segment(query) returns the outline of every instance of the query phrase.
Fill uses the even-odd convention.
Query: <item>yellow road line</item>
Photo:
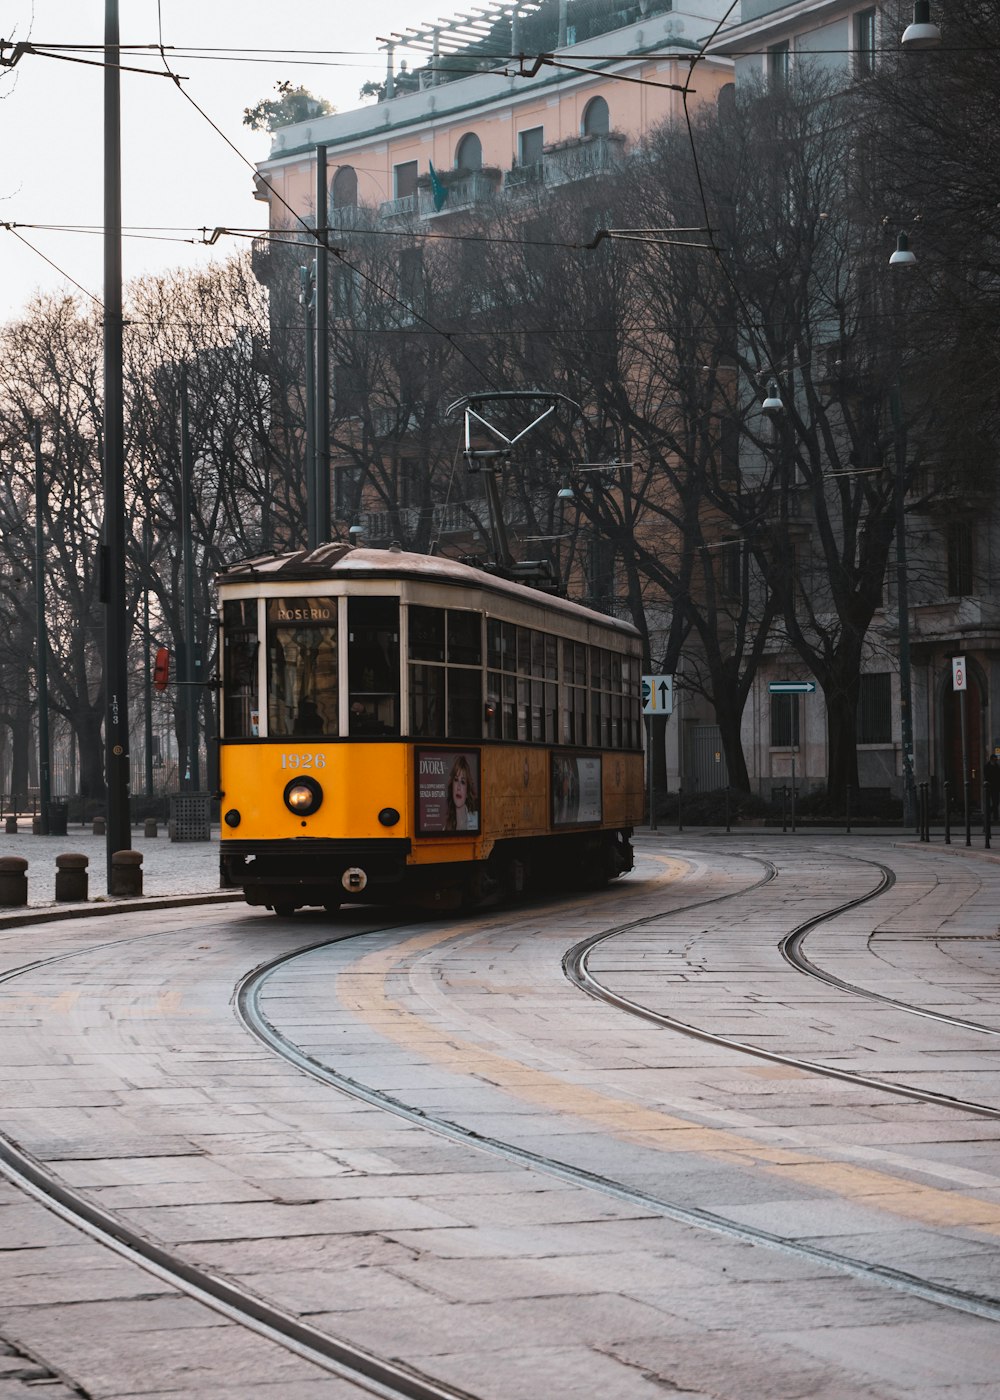
[[[484,1080],[528,1104],[584,1119],[622,1139],[668,1152],[692,1152],[720,1161],[760,1168],[784,1180],[883,1209],[901,1217],[933,1226],[968,1226],[992,1235],[1000,1234],[1000,1204],[869,1168],[763,1143],[731,1130],[705,1126],[634,1102],[623,1101],[505,1057],[426,1022],[388,992],[387,983],[411,959],[484,927],[478,922],[420,935],[398,946],[368,954],[338,979],[341,1004],[377,1028],[379,1034],[437,1064]],[[657,879],[677,878],[686,864],[668,857],[668,871]],[[588,906],[592,901],[582,900],[567,908]]]

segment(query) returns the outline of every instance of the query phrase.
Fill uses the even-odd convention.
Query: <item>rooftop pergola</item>
[[[488,5],[472,7],[470,11],[448,19],[442,18],[431,24],[392,32],[388,37],[380,37],[378,41],[383,48],[390,50],[398,47],[417,50],[435,56],[457,53],[489,38],[495,25],[505,19],[509,20],[514,33],[520,19],[535,13],[542,8],[540,0],[515,0],[515,3],[493,3]]]

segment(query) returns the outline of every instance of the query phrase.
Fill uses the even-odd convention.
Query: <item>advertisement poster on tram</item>
[[[420,835],[478,832],[480,828],[480,753],[476,750],[416,749],[415,754],[416,770],[417,828]]]
[[[555,826],[601,822],[602,817],[601,762],[599,757],[561,754],[552,756],[552,821]]]

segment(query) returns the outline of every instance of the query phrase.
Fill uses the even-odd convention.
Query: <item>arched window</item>
[[[472,171],[478,171],[482,169],[482,148],[480,138],[474,133],[468,133],[461,138],[456,149],[455,164],[456,169]]]
[[[610,131],[610,120],[608,104],[603,97],[598,96],[591,99],[584,110],[582,126],[582,135],[607,135]]]
[[[358,206],[358,186],[357,173],[353,167],[346,165],[338,168],[332,182],[331,197],[331,208],[340,209]]]

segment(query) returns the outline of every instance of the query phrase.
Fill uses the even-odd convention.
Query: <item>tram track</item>
[[[69,1224],[170,1287],[332,1375],[357,1385],[363,1392],[390,1400],[477,1400],[471,1392],[443,1384],[404,1365],[321,1330],[230,1279],[189,1263],[182,1256],[128,1226],[116,1215],[93,1203],[85,1193],[69,1186],[6,1133],[0,1132],[0,1172],[7,1180]],[[28,973],[46,969],[102,948],[144,941],[154,934],[107,940],[103,943],[31,961],[0,973],[0,986]],[[339,940],[323,939],[295,951],[300,955]],[[357,933],[392,932],[393,927],[361,930]]]
[[[1000,1108],[933,1090],[891,1082],[878,1077],[761,1047],[743,1039],[712,1032],[636,1002],[606,986],[589,970],[588,959],[595,949],[611,939],[663,917],[658,914],[593,935],[574,946],[564,955],[563,966],[567,977],[591,997],[645,1021],[693,1039],[807,1073],[830,1078],[905,1099],[959,1110],[980,1117],[1000,1122]],[[992,1035],[1000,1034],[996,1029],[894,999],[826,973],[803,954],[802,944],[809,933],[824,924],[883,895],[895,882],[895,873],[879,862],[863,861],[879,870],[880,878],[873,890],[806,919],[783,937],[778,945],[783,958],[798,971],[848,993],[887,1004],[901,1011],[955,1027]],[[701,906],[693,905],[675,912],[685,912]]]
[[[940,1306],[993,1321],[1000,1321],[1000,1297],[938,1283],[887,1264],[873,1263],[637,1189],[624,1182],[471,1130],[370,1086],[303,1051],[273,1025],[261,1009],[261,993],[280,968],[334,944],[397,929],[392,925],[314,941],[257,966],[236,986],[237,1015],[250,1033],[297,1070],[336,1090],[452,1141],[683,1225],[770,1250]],[[321,1330],[230,1279],[191,1264],[166,1247],[137,1232],[69,1186],[11,1138],[0,1133],[0,1170],[9,1180],[65,1220],[186,1295],[326,1371],[356,1384],[361,1391],[395,1400],[475,1400],[468,1394]],[[701,909],[745,895],[777,878],[777,867],[762,857],[750,857],[764,866],[760,879],[723,894],[681,904],[604,930],[572,948],[566,958],[581,957],[606,940],[662,918]],[[718,1044],[732,1046],[798,1067],[814,1067],[673,1023],[613,995],[599,997],[638,1015]],[[800,943],[812,928],[878,896],[892,883],[884,866],[878,887],[811,918],[785,937]],[[29,962],[0,974],[0,984],[95,950],[93,945]],[[833,1075],[900,1095],[900,1088],[833,1070]],[[922,1092],[905,1095],[935,1103],[944,1097]],[[975,1112],[977,1106],[943,1098],[949,1106]],[[830,1069],[817,1065],[813,1072],[830,1075]],[[132,937],[114,943],[140,941]]]
[[[681,1224],[774,1251],[947,1308],[1000,1322],[1000,1298],[932,1281],[888,1264],[874,1263],[738,1221],[706,1209],[685,1205],[578,1166],[477,1131],[366,1084],[302,1049],[275,1026],[262,1009],[261,998],[268,981],[303,953],[289,953],[254,970],[239,984],[236,994],[236,1009],[247,1030],[285,1061],[319,1082],[444,1138],[490,1154],[501,1159]],[[735,1048],[792,1066],[896,1094],[996,1118],[1000,1111],[923,1091],[904,1092],[901,1088],[746,1046],[730,1038],[713,1036],[670,1020],[617,996],[593,990],[582,981],[581,988],[623,1010],[718,1045]],[[774,863],[764,860],[765,874],[753,885],[617,925],[583,941],[565,955],[569,963],[608,939],[671,915],[689,912],[735,898],[776,878]],[[806,920],[811,928],[875,898],[892,886],[892,872],[881,866],[882,876],[875,889]]]

